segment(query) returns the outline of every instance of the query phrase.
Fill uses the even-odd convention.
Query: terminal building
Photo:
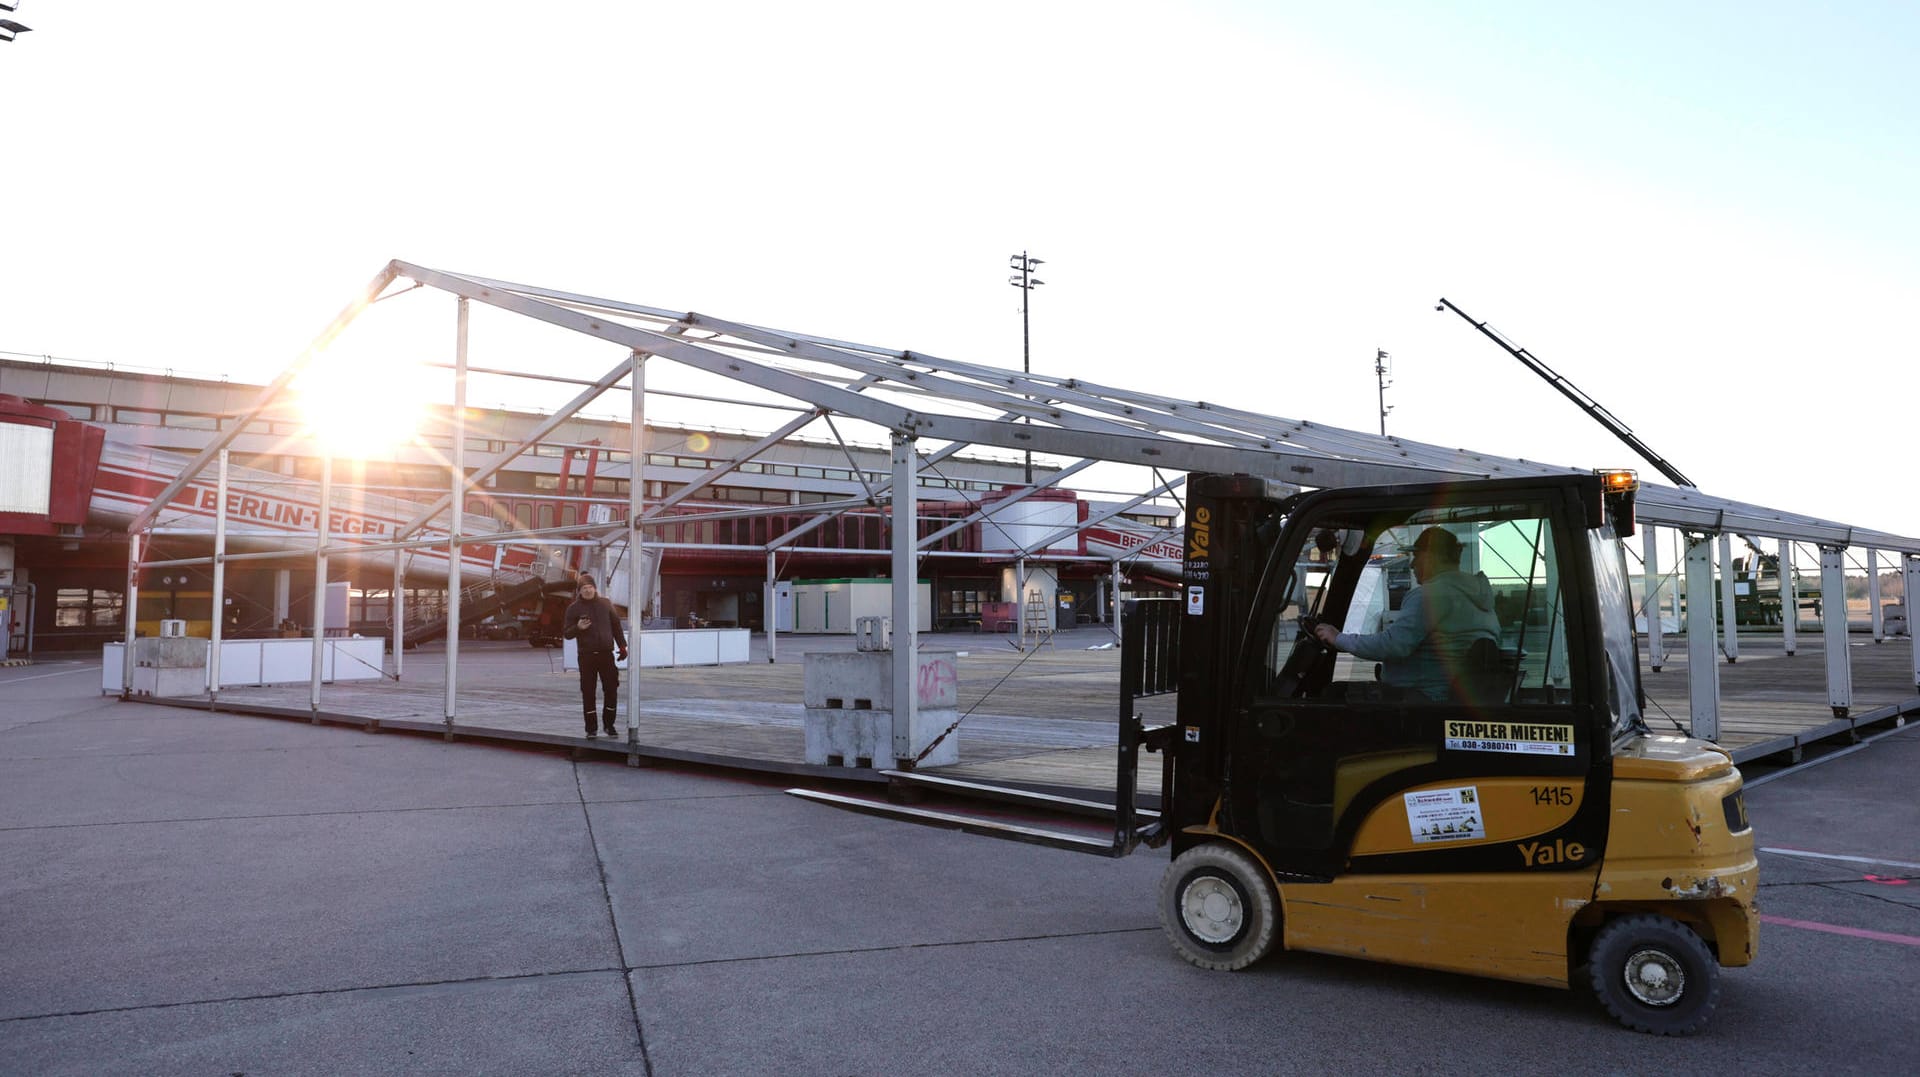
[[[87,650],[124,638],[129,616],[139,634],[160,635],[164,622],[183,622],[186,635],[207,636],[215,613],[209,567],[143,567],[136,609],[126,609],[129,511],[248,410],[261,385],[46,359],[0,356],[0,621],[9,653]],[[655,503],[723,469],[646,536],[660,556],[647,623],[697,624],[800,631],[851,631],[865,581],[888,577],[890,537],[884,502],[825,515],[820,507],[870,497],[890,476],[887,448],[790,438],[752,455],[756,433],[647,424],[644,499]],[[1146,503],[1077,530],[1103,504],[1062,488],[1036,491],[994,516],[953,527],[1028,484],[1023,461],[959,453],[920,473],[920,526],[923,537],[952,527],[921,559],[924,628],[1010,630],[1043,605],[1051,625],[1109,621],[1114,595],[1170,589],[1178,576],[1177,505]],[[628,423],[576,415],[559,424],[466,499],[467,530],[561,528],[621,518],[631,493]],[[326,622],[334,631],[378,635],[391,631],[393,571],[346,559],[316,587],[311,523],[305,539],[284,540],[284,557],[230,562],[225,579],[222,636],[240,638],[297,634],[310,625],[316,591],[329,592]],[[298,501],[312,505],[324,452],[293,405],[259,415],[230,445],[230,463],[263,487],[284,487],[285,504],[263,495],[260,510],[299,514]],[[423,506],[449,489],[449,409],[429,410],[413,440],[383,459],[335,459],[331,477],[343,490]],[[496,637],[538,636],[539,603],[557,590],[549,571],[543,588],[463,587],[462,631]],[[467,460],[504,451],[549,419],[535,410],[468,408],[465,419]],[[409,642],[444,632],[444,561],[438,578],[409,566],[403,589]],[[203,522],[155,529],[146,561],[207,556],[211,548]],[[592,543],[558,541],[537,551],[546,564],[581,570]],[[1070,532],[1039,555],[1016,559],[1024,534]],[[1058,467],[1036,457],[1033,481],[1043,483]]]

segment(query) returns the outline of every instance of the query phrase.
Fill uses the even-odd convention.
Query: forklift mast
[[[1190,480],[1182,587],[1183,621],[1178,673],[1177,734],[1170,745],[1172,787],[1162,791],[1164,817],[1170,820],[1204,819],[1222,792],[1229,723],[1245,635],[1251,623],[1252,607],[1289,508],[1299,495],[1296,487],[1243,475],[1199,475]]]

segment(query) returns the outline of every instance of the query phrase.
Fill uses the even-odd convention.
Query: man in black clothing
[[[619,676],[615,659],[624,660],[628,657],[628,645],[620,620],[609,600],[599,596],[592,576],[583,574],[579,577],[577,599],[567,607],[563,620],[565,637],[577,640],[577,653],[586,735],[589,739],[596,736],[595,684],[597,678],[604,699],[599,721],[608,737],[616,735]]]

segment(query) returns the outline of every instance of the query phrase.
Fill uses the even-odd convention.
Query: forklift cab
[[[1718,997],[1715,963],[1746,964],[1754,943],[1752,834],[1734,814],[1740,778],[1723,752],[1700,742],[1646,735],[1621,531],[1631,535],[1631,483],[1607,474],[1339,490],[1291,496],[1247,476],[1198,476],[1191,480],[1176,735],[1170,735],[1165,827],[1176,855],[1162,886],[1161,917],[1182,956],[1206,967],[1243,968],[1272,944],[1560,986],[1580,967],[1630,945],[1641,963],[1612,970],[1596,990],[1623,1021],[1654,1031],[1692,1031]],[[1673,897],[1673,879],[1711,879],[1718,906]],[[1630,792],[1634,848],[1623,848],[1614,820],[1621,788]],[[1709,811],[1718,832],[1677,841]],[[1314,630],[1322,623],[1339,631],[1330,648]],[[1645,835],[1656,808],[1672,815]]]
[[[1606,760],[1613,731],[1638,722],[1637,679],[1623,572],[1599,577],[1619,587],[1606,601],[1589,601],[1566,581],[1593,576],[1580,568],[1620,556],[1616,541],[1567,522],[1579,510],[1562,491],[1525,487],[1454,494],[1327,496],[1303,504],[1264,567],[1232,709],[1247,716],[1226,732],[1235,775],[1226,809],[1278,869],[1303,877],[1330,878],[1341,871],[1422,870],[1457,864],[1468,838],[1484,836],[1490,812],[1435,813],[1403,834],[1359,833],[1382,800],[1435,779],[1525,775],[1571,786],[1570,804],[1487,805],[1493,817],[1586,849],[1585,857],[1558,866],[1568,871],[1598,857],[1604,838]],[[1417,587],[1406,584],[1414,541],[1434,528],[1458,541],[1458,565],[1431,569]],[[1337,627],[1352,651],[1327,648],[1312,631],[1322,621]],[[1602,610],[1618,613],[1611,650]],[[1592,777],[1603,793],[1586,795]]]

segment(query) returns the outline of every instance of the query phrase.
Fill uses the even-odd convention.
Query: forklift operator
[[[1365,634],[1340,632],[1334,625],[1322,622],[1312,629],[1322,644],[1362,659],[1384,662],[1381,680],[1388,686],[1416,691],[1435,701],[1447,701],[1467,651],[1481,638],[1498,644],[1499,630],[1492,589],[1484,575],[1460,572],[1461,546],[1459,539],[1442,527],[1430,527],[1421,532],[1412,546],[1412,571],[1418,585],[1407,594],[1397,619],[1381,632]]]

